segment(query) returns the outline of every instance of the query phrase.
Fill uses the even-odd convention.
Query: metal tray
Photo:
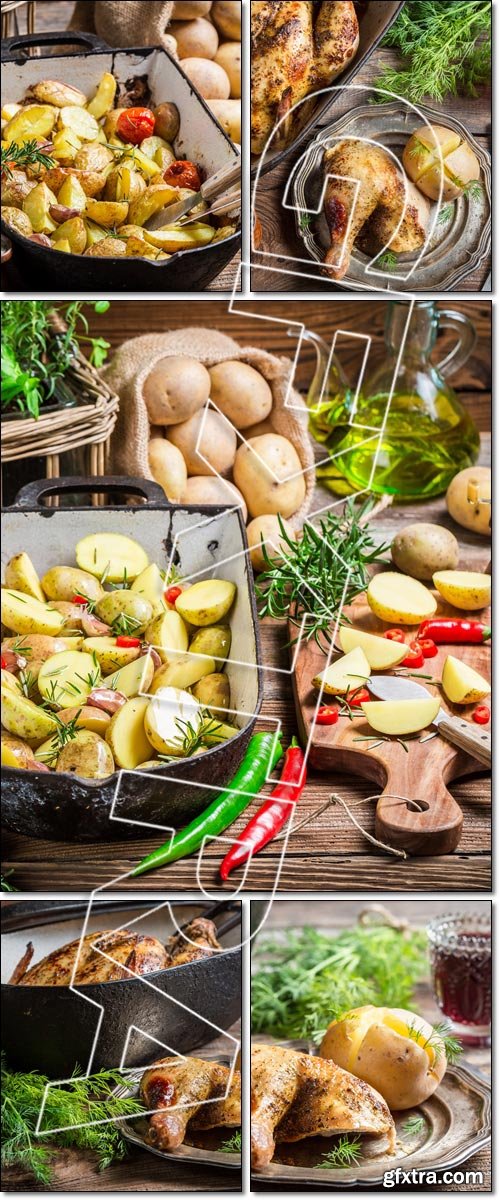
[[[146,1118],[117,1120],[116,1124],[127,1141],[152,1154],[165,1160],[174,1160],[202,1165],[218,1166],[241,1170],[241,1154],[237,1152],[225,1152],[220,1148],[223,1143],[228,1141],[234,1131],[229,1128],[201,1131],[192,1135],[192,1141],[184,1143],[174,1151],[162,1151],[151,1146],[146,1140],[148,1124]],[[125,1086],[116,1088],[114,1094],[119,1097],[137,1096],[139,1089],[139,1083],[145,1068],[130,1073],[129,1081]],[[207,1061],[216,1061],[229,1067],[231,1061],[228,1055],[210,1052],[203,1052],[203,1058]]]
[[[377,1139],[363,1139],[362,1150],[363,1156],[358,1165],[342,1169],[332,1169],[321,1166],[322,1159],[337,1143],[337,1139],[325,1137],[309,1138],[299,1142],[278,1145],[272,1163],[262,1171],[251,1173],[255,1182],[269,1181],[273,1183],[341,1186],[348,1187],[382,1185],[385,1172],[395,1170],[398,1166],[405,1170],[442,1171],[456,1168],[487,1144],[491,1137],[491,1089],[488,1082],[464,1066],[450,1066],[436,1093],[420,1106],[395,1115],[397,1134],[397,1149],[395,1155],[380,1154],[377,1148]],[[404,1127],[411,1117],[424,1118],[425,1125],[413,1135],[405,1132]],[[310,1050],[309,1042],[282,1043],[295,1049]]]
[[[416,291],[457,289],[470,273],[478,268],[491,253],[491,161],[487,153],[456,118],[446,115],[446,124],[467,139],[478,158],[481,168],[481,196],[465,193],[453,203],[450,216],[440,222],[437,204],[431,205],[431,231],[433,216],[437,219],[425,252],[398,255],[398,267],[391,273],[369,265],[371,260],[355,246],[348,271],[343,280],[335,281],[335,286],[349,290]],[[308,257],[322,263],[329,244],[328,228],[323,213],[304,223],[304,212],[317,212],[324,184],[322,166],[324,151],[343,137],[358,136],[376,141],[390,149],[400,160],[404,146],[413,131],[422,124],[417,114],[408,109],[402,111],[399,103],[392,102],[384,105],[363,104],[322,130],[301,163],[293,180],[292,191],[297,235],[304,244]],[[421,104],[419,111],[431,122],[442,123],[444,114]]]

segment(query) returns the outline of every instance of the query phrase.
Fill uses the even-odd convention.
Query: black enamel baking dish
[[[164,569],[169,563],[176,537],[175,559],[179,572],[186,577],[202,572],[205,577],[220,575],[236,583],[237,595],[229,618],[238,662],[227,662],[233,709],[244,715],[235,717],[241,731],[226,742],[198,756],[163,765],[149,773],[116,772],[104,781],[84,780],[67,773],[56,774],[2,767],[2,822],[9,830],[32,837],[81,842],[151,836],[151,827],[179,827],[192,819],[234,775],[245,753],[262,701],[258,622],[246,533],[240,511],[223,507],[189,507],[170,505],[159,485],[139,479],[107,477],[96,479],[71,478],[39,481],[24,487],[12,507],[2,510],[2,566],[21,549],[27,551],[40,575],[53,565],[74,562],[75,544],[84,534],[100,531],[122,533],[139,540],[151,559]],[[121,498],[114,506],[45,507],[42,498],[97,492]],[[145,497],[146,504],[124,505],[123,497]]]
[[[112,51],[93,35],[82,33],[42,33],[9,38],[2,41],[2,103],[20,102],[29,86],[48,76],[77,86],[91,96],[105,70],[111,72],[122,84],[136,76],[147,76],[153,106],[168,100],[177,104],[181,121],[179,134],[175,141],[175,151],[179,158],[196,161],[210,175],[238,157],[237,151],[208,107],[175,60],[161,46]],[[99,295],[123,291],[200,291],[216,278],[237,252],[240,242],[240,232],[225,240],[179,253],[159,262],[133,257],[102,258],[62,254],[23,237],[2,222],[2,229],[14,246],[14,260],[31,292],[51,287],[62,292],[88,292]],[[25,52],[32,46],[42,47],[41,56],[31,57]],[[61,47],[61,53],[43,56],[43,47]],[[83,46],[79,53],[65,53],[63,47],[75,44]]]
[[[223,950],[211,956],[138,977],[78,987],[79,995],[66,986],[18,986],[2,982],[2,1045],[11,1069],[40,1071],[55,1080],[69,1077],[77,1064],[84,1072],[88,1068],[99,1019],[98,1005],[104,1009],[92,1061],[92,1069],[141,1066],[170,1052],[187,1053],[217,1037],[217,1029],[228,1030],[241,1014],[241,927],[238,902],[218,908],[216,922]],[[49,952],[81,936],[88,902],[42,902],[32,903],[28,928],[20,901],[12,914],[10,905],[2,912],[8,932],[2,933],[2,979],[8,979],[31,939],[35,948],[34,962],[38,962]],[[152,913],[155,901],[127,902],[98,901],[94,903],[87,932],[126,927],[146,913],[136,930],[159,938],[163,945],[174,930],[167,907]],[[194,916],[209,916],[209,906],[177,901],[172,905],[178,926]],[[228,918],[228,908],[235,909],[236,915]]]

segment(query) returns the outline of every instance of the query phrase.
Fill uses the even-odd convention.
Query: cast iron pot
[[[104,1010],[92,1059],[92,1071],[109,1068],[141,1066],[172,1052],[187,1053],[217,1037],[217,1029],[227,1030],[239,1018],[241,1011],[241,951],[228,945],[228,934],[221,933],[224,950],[210,957],[130,979],[78,987],[79,995],[64,986],[23,986],[2,984],[2,1045],[12,1069],[30,1071],[36,1069],[54,1079],[68,1078],[77,1064],[85,1072],[89,1066],[99,1019],[98,1004]],[[54,946],[64,944],[80,936],[87,902],[73,902],[66,909],[58,905],[52,919],[58,923],[68,921],[68,927]],[[128,923],[124,910],[153,908],[153,902],[123,904],[120,911],[114,903],[99,902],[99,928],[118,928]],[[40,961],[45,952],[36,953],[36,931],[38,924],[50,933],[50,902],[43,902],[32,916],[29,930],[15,935],[21,957],[30,938],[35,942],[35,961]],[[159,918],[152,914],[139,928],[165,941],[169,931],[158,927]],[[25,930],[26,924],[21,913],[18,922],[8,917],[8,928]],[[206,915],[201,906],[183,902],[199,915]],[[105,913],[124,913],[109,919]],[[238,926],[233,940],[240,941]]]
[[[122,84],[136,76],[147,76],[153,107],[165,101],[175,102],[179,111],[181,124],[174,146],[178,158],[196,161],[209,176],[239,156],[234,146],[206,104],[177,63],[160,46],[112,51],[93,35],[83,33],[41,34],[11,37],[2,41],[2,102],[21,102],[29,85],[49,77],[78,87],[91,97],[104,71],[111,72]],[[240,243],[240,233],[215,244],[177,253],[169,259],[158,262],[134,257],[101,258],[60,253],[24,238],[2,222],[2,228],[14,245],[14,260],[31,292],[51,287],[62,292],[90,292],[97,295],[123,291],[195,291],[206,288],[236,254]],[[63,46],[80,44],[84,47],[80,53],[30,57],[24,52],[31,46]]]
[[[80,779],[69,773],[46,773],[2,766],[2,816],[5,827],[25,836],[80,842],[149,837],[151,828],[180,827],[197,815],[231,779],[243,759],[262,701],[258,623],[246,532],[239,508],[171,506],[157,484],[139,479],[104,477],[97,479],[69,478],[38,481],[20,490],[13,507],[2,510],[2,565],[22,549],[28,552],[40,576],[52,566],[75,562],[75,545],[80,538],[96,531],[121,533],[136,539],[159,566],[167,568],[175,542],[175,561],[182,576],[222,576],[236,584],[237,596],[230,615],[235,661],[226,663],[231,689],[231,703],[242,730],[232,738],[199,756],[160,766],[149,773],[117,772],[102,781]],[[98,507],[87,505],[76,508],[42,506],[43,497],[94,492],[147,498],[145,505]]]

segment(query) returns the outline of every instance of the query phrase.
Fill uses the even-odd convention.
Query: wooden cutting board
[[[352,720],[341,716],[334,726],[314,725],[309,757],[310,764],[320,770],[332,772],[332,789],[338,773],[345,773],[373,780],[381,792],[376,811],[376,837],[384,843],[404,850],[413,855],[439,855],[452,851],[459,843],[463,819],[462,811],[445,785],[459,776],[485,770],[477,761],[439,736],[421,743],[417,738],[433,731],[434,726],[406,742],[407,750],[393,738],[370,750],[371,742],[355,742],[357,737],[373,734],[373,743],[379,738],[362,716]],[[291,661],[295,658],[293,677],[294,698],[301,742],[305,745],[310,735],[318,694],[311,684],[313,677],[325,668],[326,659],[312,638],[302,642],[298,650],[290,647]],[[478,645],[442,645],[434,658],[426,659],[420,673],[440,680],[445,660],[449,653],[463,660],[487,678],[491,676],[491,642]],[[344,611],[356,627],[375,634],[382,634],[389,626],[373,615],[363,594]],[[421,680],[431,695],[440,694],[443,709],[462,718],[470,717],[475,706],[459,707],[449,703],[440,688]],[[468,615],[448,606],[439,598],[437,616],[472,617],[489,624],[489,610]],[[408,643],[416,637],[417,626],[405,628]],[[297,627],[289,623],[290,641],[297,636]],[[334,702],[335,698],[324,693],[322,703]],[[423,812],[417,810],[415,800],[426,806]]]

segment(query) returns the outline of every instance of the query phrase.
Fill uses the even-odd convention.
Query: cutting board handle
[[[418,775],[415,774],[415,764],[401,746],[401,753],[406,761],[386,762],[387,782],[377,804],[375,830],[378,840],[396,848],[405,850],[410,855],[440,855],[453,851],[459,843],[463,821],[463,813],[446,786],[442,774],[436,771],[436,763],[432,755],[428,756],[427,763],[420,760]]]

